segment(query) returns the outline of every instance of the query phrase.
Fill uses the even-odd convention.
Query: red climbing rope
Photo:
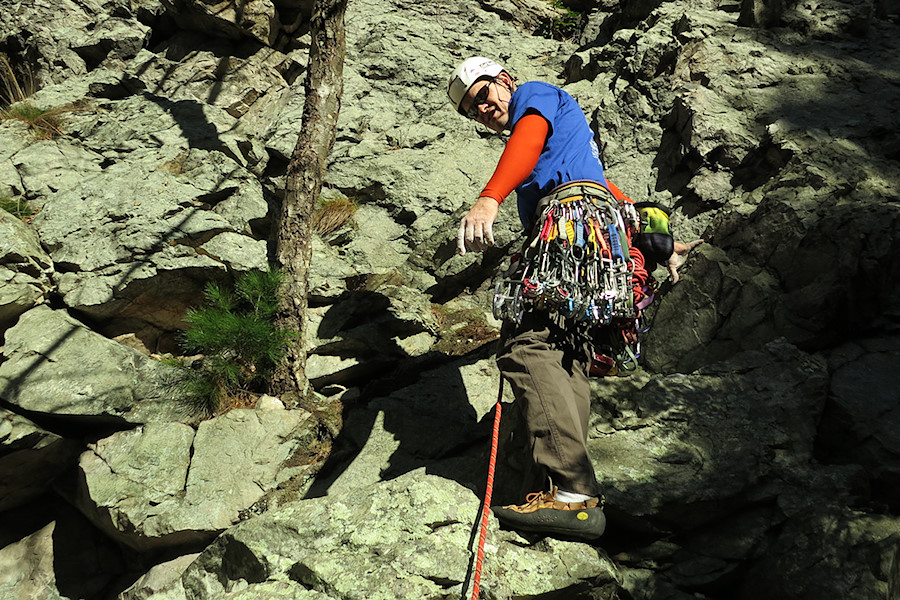
[[[481,528],[476,557],[476,564],[473,579],[473,587],[472,600],[478,600],[480,580],[484,557],[484,548],[491,502],[499,438],[499,430],[501,414],[501,401],[503,390],[503,379],[501,378],[499,395],[495,410],[492,440],[482,517]]]

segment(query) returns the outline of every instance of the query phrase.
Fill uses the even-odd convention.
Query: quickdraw
[[[537,307],[558,313],[571,321],[600,325],[610,324],[613,319],[633,319],[636,315],[632,286],[633,267],[630,259],[623,208],[632,208],[630,204],[619,205],[606,189],[595,184],[582,183],[568,193],[556,193],[548,197],[536,229],[538,233],[527,247],[515,278],[504,277],[496,282],[493,305],[495,318],[519,322],[526,308]]]
[[[615,329],[639,329],[636,321],[642,307],[635,302],[634,282],[635,262],[644,265],[640,255],[633,257],[628,243],[639,224],[639,217],[632,203],[617,201],[605,187],[593,182],[572,182],[553,191],[544,199],[534,236],[526,246],[519,262],[495,283],[492,312],[496,318],[519,324],[526,310],[539,309],[556,313],[570,323],[586,329],[595,326],[613,325]],[[639,345],[625,341],[625,349],[618,353],[617,360],[621,369],[630,370],[636,367]]]

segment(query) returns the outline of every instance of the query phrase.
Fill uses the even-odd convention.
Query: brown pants
[[[590,413],[590,385],[587,373],[590,363],[590,351],[586,345],[557,325],[542,311],[528,311],[521,324],[503,339],[497,362],[502,375],[510,384],[525,421],[534,463],[553,484],[566,491],[598,496],[600,491],[586,445]]]

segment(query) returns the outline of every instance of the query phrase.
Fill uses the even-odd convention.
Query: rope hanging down
[[[478,600],[481,575],[484,557],[484,547],[486,538],[488,521],[490,510],[497,454],[499,438],[499,430],[501,414],[501,401],[503,390],[503,381],[501,377],[499,396],[495,408],[492,439],[485,494],[481,522],[481,527],[476,556],[476,564],[473,579],[473,592],[470,600]]]

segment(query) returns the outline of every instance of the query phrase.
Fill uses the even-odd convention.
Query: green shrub
[[[195,367],[183,366],[178,390],[186,404],[197,414],[204,417],[212,416],[234,407],[250,405],[258,395],[264,391],[279,361],[283,358],[294,335],[278,327],[274,320],[280,301],[279,290],[283,275],[278,270],[252,271],[237,278],[233,290],[211,282],[204,288],[205,306],[189,310],[185,318],[189,325],[180,338],[183,351],[203,355]]]
[[[552,0],[550,3],[558,14],[547,22],[539,29],[538,33],[544,36],[552,39],[564,41],[570,40],[577,34],[581,15],[580,13],[569,8],[560,0]]]

